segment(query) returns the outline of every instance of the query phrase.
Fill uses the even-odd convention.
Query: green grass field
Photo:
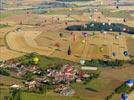
[[[131,15],[131,12],[126,10],[114,11],[116,12],[113,11],[112,13],[112,10],[100,9],[100,12],[101,10],[106,17],[110,17],[123,18],[131,18],[130,13]]]
[[[55,95],[50,95],[40,94],[30,93],[22,92],[21,95],[22,100],[82,100],[78,97],[65,96]]]
[[[9,76],[2,76],[1,74],[0,79],[0,100],[3,100],[4,96],[9,96],[10,94],[10,90],[9,89],[11,85],[16,84],[22,86],[23,86],[22,82],[20,80],[13,78]]]
[[[9,26],[4,24],[0,24],[0,28],[2,28],[9,27]]]
[[[9,12],[3,12],[0,14],[0,18],[5,18],[13,15],[13,13]]]
[[[71,64],[75,64],[75,63],[70,61],[58,58],[53,57],[39,56],[40,60],[39,66],[42,67],[46,67],[44,66],[48,67],[50,65],[58,65]]]
[[[74,64],[72,65],[76,64],[77,64],[77,63],[70,61],[58,58],[54,57],[40,56],[42,55],[34,54],[28,54],[30,55],[25,55],[21,57],[20,57],[16,59],[22,62],[22,64],[26,64],[30,62],[31,62],[34,57],[38,57],[39,59],[38,67],[39,66],[41,68],[48,68],[49,66],[53,66],[57,67],[55,66],[59,67],[58,66],[62,67],[62,65],[69,64]]]

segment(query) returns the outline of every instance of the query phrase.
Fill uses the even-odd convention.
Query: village
[[[0,67],[0,74],[5,75],[9,75],[12,77],[18,78],[23,81],[21,82],[25,85],[21,86],[17,84],[14,84],[10,87],[13,88],[19,88],[26,91],[33,92],[41,93],[47,90],[52,90],[55,92],[65,96],[67,96],[75,94],[75,90],[73,90],[70,86],[71,83],[81,83],[85,84],[91,80],[98,77],[99,75],[100,74],[92,73],[88,73],[88,71],[81,70],[78,66],[76,66],[68,64],[61,66],[57,69],[54,67],[50,66],[46,69],[40,69],[38,66],[39,58],[35,57],[32,61],[33,64],[28,65],[24,65],[19,62],[15,61],[16,60],[11,60],[3,62],[1,62]],[[46,90],[44,90],[45,88]]]

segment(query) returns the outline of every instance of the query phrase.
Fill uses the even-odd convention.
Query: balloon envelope
[[[124,56],[128,56],[128,54],[129,56],[128,51],[125,51],[123,52]]]
[[[39,59],[38,57],[34,57],[33,60],[33,61],[36,65],[37,63],[38,65]]]
[[[127,86],[132,87],[134,85],[134,81],[132,80],[127,80],[126,83]]]
[[[84,65],[85,64],[85,60],[81,59],[80,62],[81,65]]]
[[[82,40],[83,45],[86,41],[84,40]]]

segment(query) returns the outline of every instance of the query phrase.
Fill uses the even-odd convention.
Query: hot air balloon
[[[104,25],[105,25],[105,23],[101,23]]]
[[[112,52],[112,56],[116,56],[116,52]]]
[[[85,25],[84,23],[83,28],[86,29],[87,27],[86,23]]]
[[[110,28],[109,31],[112,31],[112,28]]]
[[[72,11],[74,9],[70,8],[69,7],[69,11]]]
[[[60,48],[60,43],[55,43],[54,46],[58,48]]]
[[[85,60],[83,59],[81,59],[80,62],[81,65],[84,65],[85,64]]]
[[[122,100],[128,100],[128,94],[124,93],[121,95]]]
[[[134,81],[132,80],[128,80],[127,79],[126,84],[128,87],[132,87],[134,85]]]
[[[123,28],[123,31],[126,31],[126,28]]]
[[[62,37],[63,37],[63,33],[59,33],[59,36]]]
[[[82,40],[82,44],[85,44],[86,41],[84,40]]]
[[[115,4],[117,9],[119,8],[119,0],[117,0]]]
[[[18,32],[22,31],[21,30],[21,28],[20,27],[15,30]]]
[[[98,20],[94,19],[95,22]]]
[[[122,35],[121,31],[120,33],[119,31],[119,35]]]
[[[89,36],[88,35],[88,33],[86,32],[82,32],[82,35],[85,37]]]
[[[38,57],[34,57],[33,60],[34,64],[38,64],[39,62],[39,58]]]
[[[94,26],[93,22],[90,26],[90,27],[94,27]]]
[[[104,50],[104,48],[102,47],[100,47],[100,52],[103,52]]]
[[[126,22],[126,19],[124,17],[123,22]]]
[[[68,55],[71,55],[71,47],[69,45],[68,52],[67,50]]]
[[[119,36],[117,35],[115,35],[115,39],[119,39]]]
[[[125,51],[123,52],[124,56],[129,56],[128,51]]]
[[[67,21],[66,23],[65,21],[65,25],[68,25]]]

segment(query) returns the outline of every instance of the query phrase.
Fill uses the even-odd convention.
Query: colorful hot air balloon
[[[112,56],[116,56],[116,52],[112,52]]]
[[[121,95],[122,100],[128,100],[128,94],[124,93]]]
[[[68,52],[67,50],[68,55],[71,55],[71,47],[69,45]]]
[[[84,65],[85,64],[85,60],[83,59],[81,59],[80,62],[81,65]]]
[[[124,17],[123,22],[126,22],[126,19]]]
[[[82,44],[85,44],[86,41],[84,40],[82,40]]]
[[[62,37],[63,37],[63,33],[59,33],[59,36]]]
[[[102,47],[100,47],[100,52],[103,52],[104,50],[104,48]]]
[[[128,51],[125,51],[123,52],[124,56],[129,56]]]
[[[34,64],[38,64],[39,62],[39,58],[38,57],[34,57],[33,60]]]
[[[127,79],[126,84],[128,87],[132,87],[134,85],[134,81],[132,80],[128,80]]]
[[[89,36],[88,35],[88,33],[86,32],[82,32],[82,35],[85,37]]]
[[[117,35],[116,34],[115,39],[119,39],[119,36]]]

